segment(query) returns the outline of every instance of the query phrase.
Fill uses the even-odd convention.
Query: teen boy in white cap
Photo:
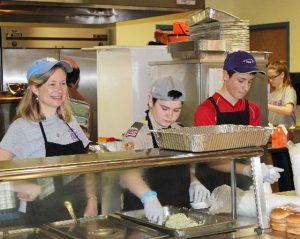
[[[121,185],[129,190],[132,193],[124,192],[124,210],[132,210],[144,207],[146,217],[153,223],[162,224],[164,217],[162,205],[171,205],[181,207],[190,207],[190,202],[201,202],[208,198],[209,192],[195,177],[191,172],[189,165],[172,166],[151,168],[145,170],[142,177],[139,171],[134,170],[125,172],[121,177]],[[143,122],[135,122],[132,126],[125,134],[123,143],[126,149],[146,149],[158,147],[155,137],[150,130],[154,129],[169,128],[178,128],[182,126],[175,121],[179,118],[185,98],[185,90],[183,85],[180,81],[176,80],[169,76],[165,78],[157,80],[153,85],[148,100],[149,109]]]
[[[251,125],[256,126],[260,125],[261,114],[259,107],[255,103],[244,98],[249,91],[256,73],[266,74],[264,72],[258,69],[255,59],[250,53],[243,51],[238,51],[228,54],[224,62],[223,71],[223,85],[221,89],[212,96],[207,99],[197,107],[194,117],[195,126],[228,124],[245,125]],[[229,171],[229,164],[212,165],[209,167],[204,169],[203,164],[197,166],[197,175],[201,182],[211,190],[212,190],[216,187],[226,183],[230,185],[230,178],[228,173],[217,172],[213,169],[224,171]],[[278,168],[262,163],[262,172],[264,177],[264,181],[271,183],[277,182],[283,169]],[[239,187],[247,188],[251,182],[247,177],[251,177],[251,169],[249,165],[237,164],[237,173],[241,174],[238,178],[237,183]],[[217,173],[219,181],[212,182],[210,178]]]

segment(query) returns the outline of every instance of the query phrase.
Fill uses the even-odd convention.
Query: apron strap
[[[151,130],[153,130],[153,126],[150,119],[149,114],[149,110],[146,111],[146,116],[145,118],[148,123],[148,128]],[[153,132],[150,132],[151,134],[153,144],[154,148],[159,148],[159,147],[156,140]]]
[[[45,143],[47,143],[48,142],[46,136],[42,123],[43,122],[39,122],[39,125],[41,129],[42,133]]]
[[[65,121],[64,121],[69,128],[74,134],[79,141],[81,140],[79,138],[71,126]]]

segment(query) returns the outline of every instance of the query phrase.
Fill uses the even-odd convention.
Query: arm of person
[[[231,168],[230,161],[222,161],[222,163],[208,163],[209,167],[214,169],[218,171],[225,172],[231,172]],[[239,174],[243,175],[243,171],[244,169],[247,165],[239,163],[236,163],[236,173]]]
[[[13,154],[8,151],[4,149],[0,148],[0,161],[12,160],[14,156]]]
[[[157,224],[162,225],[162,224],[164,220],[164,213],[163,208],[157,197],[157,196],[156,192],[152,191],[150,188],[143,179],[140,171],[135,169],[133,170],[127,170],[121,173],[120,178],[120,183],[122,187],[126,188],[132,193],[140,199],[144,206],[145,215],[148,220],[153,223]]]
[[[265,163],[261,163],[261,167],[263,179],[263,182],[268,182],[272,184],[278,181],[280,177],[280,173],[284,171],[284,169],[276,167],[272,165],[266,165]],[[247,177],[252,177],[252,172],[251,165],[236,163],[236,173],[242,175],[249,176]],[[224,172],[230,172],[231,168],[229,163],[225,164],[223,163],[221,164],[210,164],[210,167],[216,170]]]
[[[85,174],[85,185],[87,201],[87,205],[85,209],[84,216],[85,217],[93,217],[98,215],[98,204],[96,188],[96,179],[94,174],[92,173],[87,173],[89,174]]]
[[[40,194],[41,192],[41,188],[39,185],[28,180],[19,180],[21,181],[17,181],[13,182],[13,191],[17,192],[17,196],[20,200],[27,201],[32,201],[36,199]]]
[[[139,170],[127,170],[123,172],[122,172],[120,176],[120,183],[123,188],[126,188],[132,193],[139,198],[141,198],[143,194],[144,194],[149,191],[151,191],[150,187],[149,187],[143,179]]]
[[[294,105],[291,103],[289,103],[283,106],[279,106],[270,104],[268,104],[268,110],[273,112],[276,113],[284,115],[291,116],[293,114],[294,110]]]

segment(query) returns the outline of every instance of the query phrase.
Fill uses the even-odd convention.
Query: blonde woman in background
[[[282,124],[290,126],[296,124],[296,118],[295,113],[297,101],[296,91],[294,89],[291,84],[290,76],[289,71],[285,62],[281,61],[271,62],[268,66],[268,77],[271,88],[271,92],[269,96],[268,103],[268,107],[269,113],[268,118],[269,122],[276,126],[277,125]]]
[[[294,89],[291,84],[291,81],[289,71],[285,62],[281,61],[277,61],[269,63],[268,68],[268,77],[271,89],[268,101],[268,108],[269,112],[268,117],[269,122],[275,126],[282,124],[289,126],[296,124],[296,118],[295,113],[297,101],[296,93]],[[284,171],[281,175],[281,177],[278,182],[279,191],[287,191],[294,190],[293,174],[289,155],[288,151],[282,150],[271,150],[272,159],[274,166],[279,167],[284,169]]]

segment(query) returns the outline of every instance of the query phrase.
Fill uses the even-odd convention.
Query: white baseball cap
[[[174,79],[170,76],[164,78],[156,80],[153,85],[150,93],[152,97],[160,100],[173,101],[177,100],[180,101],[184,101],[185,99],[185,90],[182,82],[178,80]],[[181,93],[181,96],[177,97],[179,98],[174,98],[174,97],[170,95],[170,91],[177,91]]]

